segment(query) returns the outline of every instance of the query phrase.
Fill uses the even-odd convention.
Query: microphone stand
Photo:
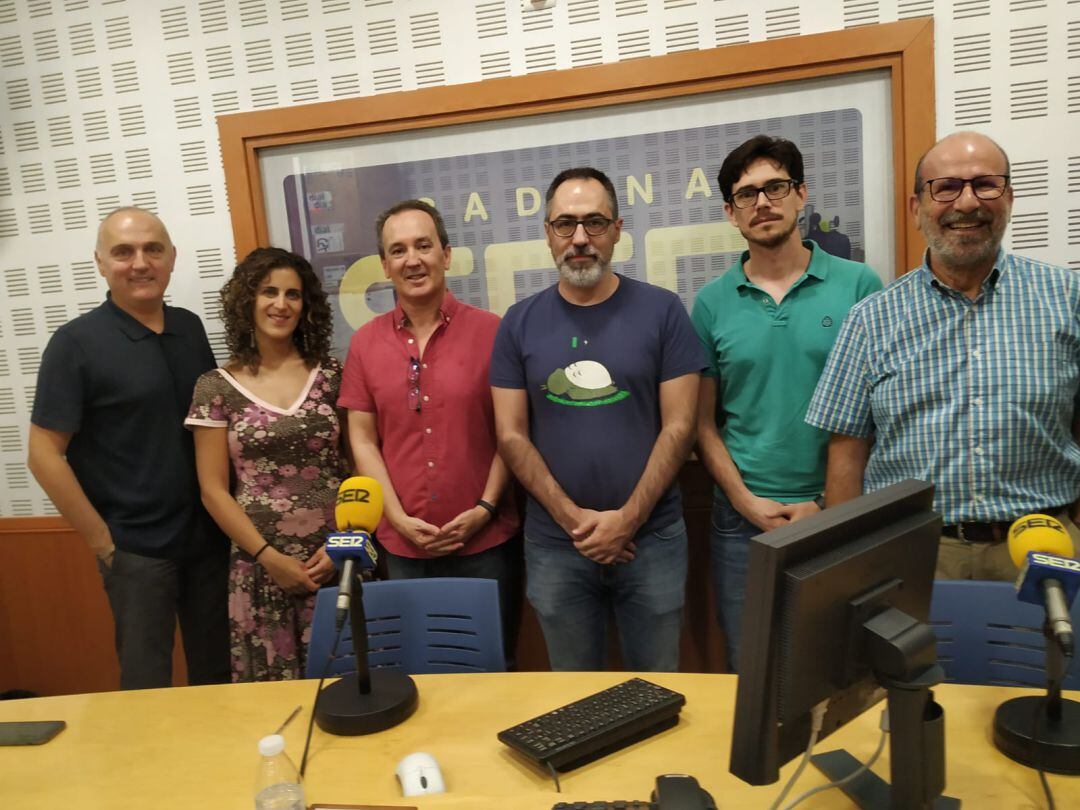
[[[1046,639],[1047,696],[1027,696],[1010,699],[999,706],[994,717],[994,744],[1001,752],[1019,763],[1054,773],[1074,775],[1080,774],[1080,703],[1062,697],[1062,686],[1071,658],[1066,655],[1048,620],[1044,625],[1043,632]]]
[[[354,583],[355,595],[350,604],[349,620],[357,666],[358,693],[362,696],[369,695],[371,691],[371,677],[368,656],[369,650],[365,608],[363,602],[363,577],[358,570],[354,575]]]
[[[415,711],[418,701],[417,689],[411,677],[400,670],[388,668],[371,671],[368,660],[368,638],[360,572],[357,566],[352,575],[352,594],[349,607],[350,626],[358,670],[325,687],[319,697],[315,719],[320,728],[329,733],[346,736],[370,734],[390,728],[404,721]]]

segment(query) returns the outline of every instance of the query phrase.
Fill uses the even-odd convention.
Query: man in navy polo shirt
[[[499,452],[529,494],[525,526],[527,595],[539,618],[553,670],[600,670],[606,661],[605,633],[609,609],[614,609],[625,666],[632,670],[676,671],[687,565],[687,536],[675,477],[691,447],[700,371],[705,367],[704,356],[682,303],[674,293],[612,272],[611,259],[623,226],[612,182],[595,168],[577,168],[559,173],[547,190],[545,233],[559,272],[559,283],[510,307],[498,330],[490,367]]]
[[[59,328],[50,341],[42,357],[29,434],[29,468],[59,511],[95,553],[113,614],[123,690],[171,685],[173,636],[179,617],[190,684],[228,682],[229,666],[226,600],[227,543],[202,508],[197,484],[192,438],[182,425],[197,377],[216,365],[200,318],[188,311],[163,304],[177,253],[161,220],[139,208],[121,208],[106,217],[99,229],[94,259],[110,290],[105,303]]]

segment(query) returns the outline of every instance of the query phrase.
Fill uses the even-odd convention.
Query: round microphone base
[[[1045,698],[1040,696],[1028,696],[1008,700],[999,706],[994,717],[994,742],[996,747],[1008,757],[1024,765],[1053,773],[1075,775],[1080,774],[1080,703],[1070,700],[1061,700],[1061,716],[1054,720],[1047,715]]]
[[[319,696],[315,719],[321,729],[334,735],[349,736],[371,734],[396,726],[408,718],[416,709],[418,702],[418,693],[414,682],[410,676],[394,670],[376,670],[370,673],[371,691],[365,695],[360,693],[356,674],[349,675],[324,688]]]

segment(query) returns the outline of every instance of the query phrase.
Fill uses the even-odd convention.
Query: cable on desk
[[[546,762],[546,763],[549,770],[553,779],[555,784],[556,792],[561,793],[561,787],[557,771],[550,761]]]
[[[1041,718],[1048,710],[1051,692],[1056,692],[1059,696],[1065,676],[1073,662],[1073,656],[1071,651],[1063,651],[1063,667],[1061,671],[1061,680],[1055,679],[1047,684],[1047,692],[1042,701],[1040,709],[1036,711],[1033,720],[1032,739],[1033,751],[1037,752],[1038,748]],[[1047,798],[1048,810],[1055,810],[1055,802],[1041,761],[1036,758],[1036,767],[1042,788]]]
[[[309,721],[299,774],[303,778],[305,773],[314,722],[316,716],[318,703],[324,681],[337,654],[341,637],[341,628],[339,627],[336,632],[333,646],[326,661],[316,689],[316,694]]]
[[[822,701],[811,709],[812,727],[807,748],[798,766],[776,799],[770,807],[770,810],[779,810],[783,801],[810,761],[811,754],[821,730],[826,712],[829,704],[829,698]]]
[[[811,796],[823,791],[844,785],[869,770],[880,756],[883,751],[889,732],[888,713],[886,708],[881,713],[880,723],[881,733],[877,747],[869,759],[858,768],[844,778],[818,786],[806,791],[788,804],[783,810],[790,810]]]
[[[1034,749],[1037,750],[1037,746],[1039,741],[1040,723],[1043,714],[1047,711],[1049,703],[1049,689],[1047,695],[1043,697],[1042,703],[1040,709],[1036,711],[1033,721],[1032,740]],[[1048,810],[1055,810],[1055,802],[1042,765],[1041,761],[1037,760],[1036,766],[1041,785],[1047,799],[1048,806]]]

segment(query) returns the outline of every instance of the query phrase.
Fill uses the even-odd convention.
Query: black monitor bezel
[[[740,668],[733,729],[730,772],[751,784],[769,784],[777,780],[780,767],[791,758],[792,751],[782,749],[778,710],[778,655],[784,572],[789,568],[835,549],[841,538],[869,534],[889,524],[907,520],[920,513],[940,537],[941,519],[933,510],[933,485],[921,481],[906,480],[751,539],[740,655]],[[837,692],[822,736],[849,721],[885,695],[864,678],[850,689]],[[783,729],[784,738],[802,740],[803,748],[810,735],[810,719],[809,715]]]

